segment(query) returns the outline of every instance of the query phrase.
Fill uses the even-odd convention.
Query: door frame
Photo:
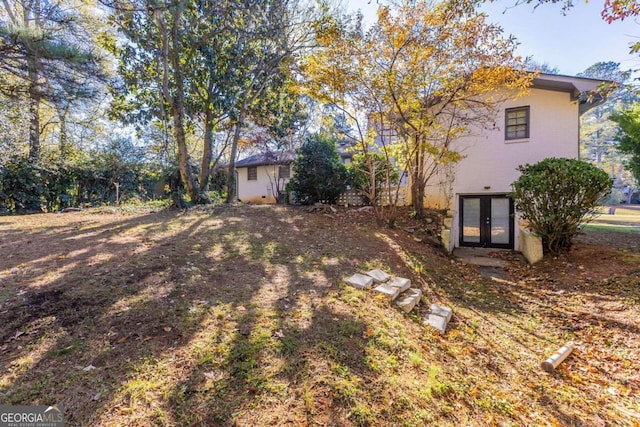
[[[513,200],[505,193],[500,193],[496,194],[469,194],[459,195],[458,201],[459,205],[458,223],[459,231],[459,247],[482,247],[493,248],[514,249],[515,237],[515,210]],[[509,200],[509,242],[505,244],[491,243],[490,239],[491,231],[491,198],[504,198]],[[480,242],[464,242],[464,227],[463,223],[464,213],[464,204],[463,199],[467,198],[480,198]],[[484,217],[488,218],[489,222],[481,220]]]

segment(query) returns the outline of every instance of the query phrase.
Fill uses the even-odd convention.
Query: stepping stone
[[[428,315],[425,319],[424,323],[427,324],[436,329],[440,332],[444,334],[446,330],[448,324],[448,320],[446,318],[432,313]]]
[[[400,289],[400,293],[406,291],[410,288],[411,283],[410,279],[398,277],[396,277],[387,283],[387,284],[391,286],[396,287]]]
[[[449,307],[443,306],[436,304],[431,304],[430,309],[430,313],[425,319],[424,323],[429,325],[433,327],[439,331],[444,334],[448,325],[448,324],[452,317],[453,313],[452,309]]]
[[[373,278],[369,276],[357,273],[346,279],[346,282],[350,285],[359,289],[363,289],[368,288],[373,284]]]
[[[396,277],[390,281],[377,286],[374,290],[388,297],[392,301],[396,299],[399,294],[409,289],[411,283],[409,279],[402,278]]]
[[[384,283],[374,288],[374,292],[375,291],[384,295],[390,300],[392,301],[396,299],[400,293],[401,292],[399,288],[391,286],[390,285],[389,283]]]
[[[431,304],[430,309],[431,314],[439,316],[445,318],[447,323],[451,320],[453,313],[452,309],[450,307],[438,305],[439,304]]]
[[[400,295],[395,301],[396,305],[398,305],[401,309],[407,313],[411,311],[418,303],[420,299],[422,292],[420,289],[415,288],[411,288]]]
[[[382,283],[387,282],[390,278],[391,276],[385,272],[381,270],[377,269],[366,272],[365,274],[373,278],[374,282],[377,283]]]

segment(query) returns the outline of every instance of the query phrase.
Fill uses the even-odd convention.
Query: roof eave
[[[257,166],[265,166],[274,165],[272,166],[281,165],[285,165],[289,164],[293,162],[293,160],[284,160],[280,161],[276,161],[264,162],[266,161],[255,162],[243,164],[236,164],[236,168],[250,167]]]
[[[612,84],[614,83],[606,80],[579,77],[575,77],[559,75],[541,74],[534,78],[533,83],[534,88],[564,92],[569,94],[571,100],[579,103],[579,116],[593,108],[604,103],[608,97],[597,90],[604,84]]]
[[[579,106],[579,116],[594,108],[605,103],[607,99],[606,97],[598,94],[593,96],[592,99],[580,101]]]

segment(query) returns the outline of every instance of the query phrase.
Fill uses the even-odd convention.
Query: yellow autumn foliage
[[[365,30],[357,16],[328,16],[323,19],[317,39],[319,47],[303,60],[304,86],[306,93],[324,103],[336,105],[353,121],[367,117],[361,127],[374,127],[377,131],[373,138],[366,138],[367,132],[362,132],[361,144],[380,143],[382,126],[394,136],[385,138],[398,161],[410,174],[414,205],[420,215],[425,186],[441,166],[461,161],[462,156],[455,149],[451,142],[470,131],[491,123],[501,101],[525,91],[532,83],[533,75],[524,71],[522,62],[515,54],[516,41],[504,35],[500,27],[486,21],[486,16],[476,11],[471,2],[447,1],[438,3],[418,0],[391,5],[378,6],[377,23]]]

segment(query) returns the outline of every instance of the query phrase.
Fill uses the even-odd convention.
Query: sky
[[[575,6],[563,15],[560,4],[547,3],[535,8],[531,5],[525,4],[514,6],[516,0],[498,0],[483,5],[481,10],[488,14],[489,20],[502,26],[506,33],[514,35],[520,44],[516,53],[524,57],[530,57],[538,63],[547,63],[551,66],[558,68],[561,74],[574,75],[583,71],[597,62],[612,61],[619,62],[621,70],[640,69],[640,55],[630,55],[629,45],[640,40],[640,19],[629,18],[608,24],[600,16],[604,0],[594,0],[587,3],[580,0],[574,0]],[[376,0],[344,0],[349,10],[362,10],[367,23],[375,21]]]

